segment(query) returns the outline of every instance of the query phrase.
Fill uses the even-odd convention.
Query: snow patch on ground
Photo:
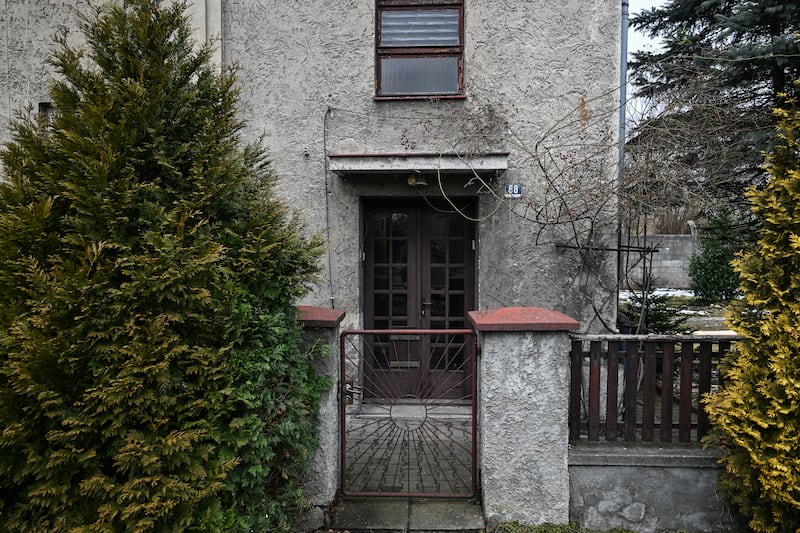
[[[658,296],[679,297],[693,297],[694,293],[690,290],[686,289],[664,288],[657,288],[652,293]],[[627,290],[621,290],[619,293],[619,299],[627,301],[631,299],[633,291]]]
[[[728,329],[724,315],[723,308],[719,306],[710,306],[705,308],[692,306],[692,308],[679,309],[678,313],[689,316],[687,326],[693,329],[695,333],[700,334],[716,335],[725,334],[734,334]],[[694,293],[690,290],[686,289],[664,288],[658,288],[653,291],[654,295],[673,297],[686,297],[690,298],[694,297]],[[619,302],[630,302],[633,292],[634,291],[626,290],[619,292]]]

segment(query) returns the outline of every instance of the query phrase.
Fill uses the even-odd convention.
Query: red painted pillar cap
[[[477,331],[573,331],[579,329],[579,322],[572,318],[562,313],[548,309],[532,307],[509,307],[492,310],[476,311],[467,312],[469,317]]]
[[[345,316],[345,312],[341,310],[326,308],[311,306],[296,306],[300,313],[298,320],[303,323],[304,327],[329,328],[337,328]]]

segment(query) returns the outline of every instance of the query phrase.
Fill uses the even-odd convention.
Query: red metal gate
[[[341,366],[340,411],[342,434],[342,493],[346,495],[368,495],[446,497],[471,497],[477,495],[476,389],[476,338],[473,331],[465,329],[433,330],[348,330],[341,334]]]

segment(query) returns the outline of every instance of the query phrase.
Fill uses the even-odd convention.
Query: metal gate
[[[465,329],[433,330],[348,330],[341,334],[341,373],[340,400],[342,467],[341,489],[344,495],[367,495],[445,497],[471,497],[477,495],[476,390],[476,338],[473,331]]]

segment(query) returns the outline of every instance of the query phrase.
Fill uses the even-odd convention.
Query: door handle
[[[432,303],[431,302],[427,302],[423,299],[422,303],[421,304],[421,318],[426,318],[426,307],[428,307],[432,305]]]

